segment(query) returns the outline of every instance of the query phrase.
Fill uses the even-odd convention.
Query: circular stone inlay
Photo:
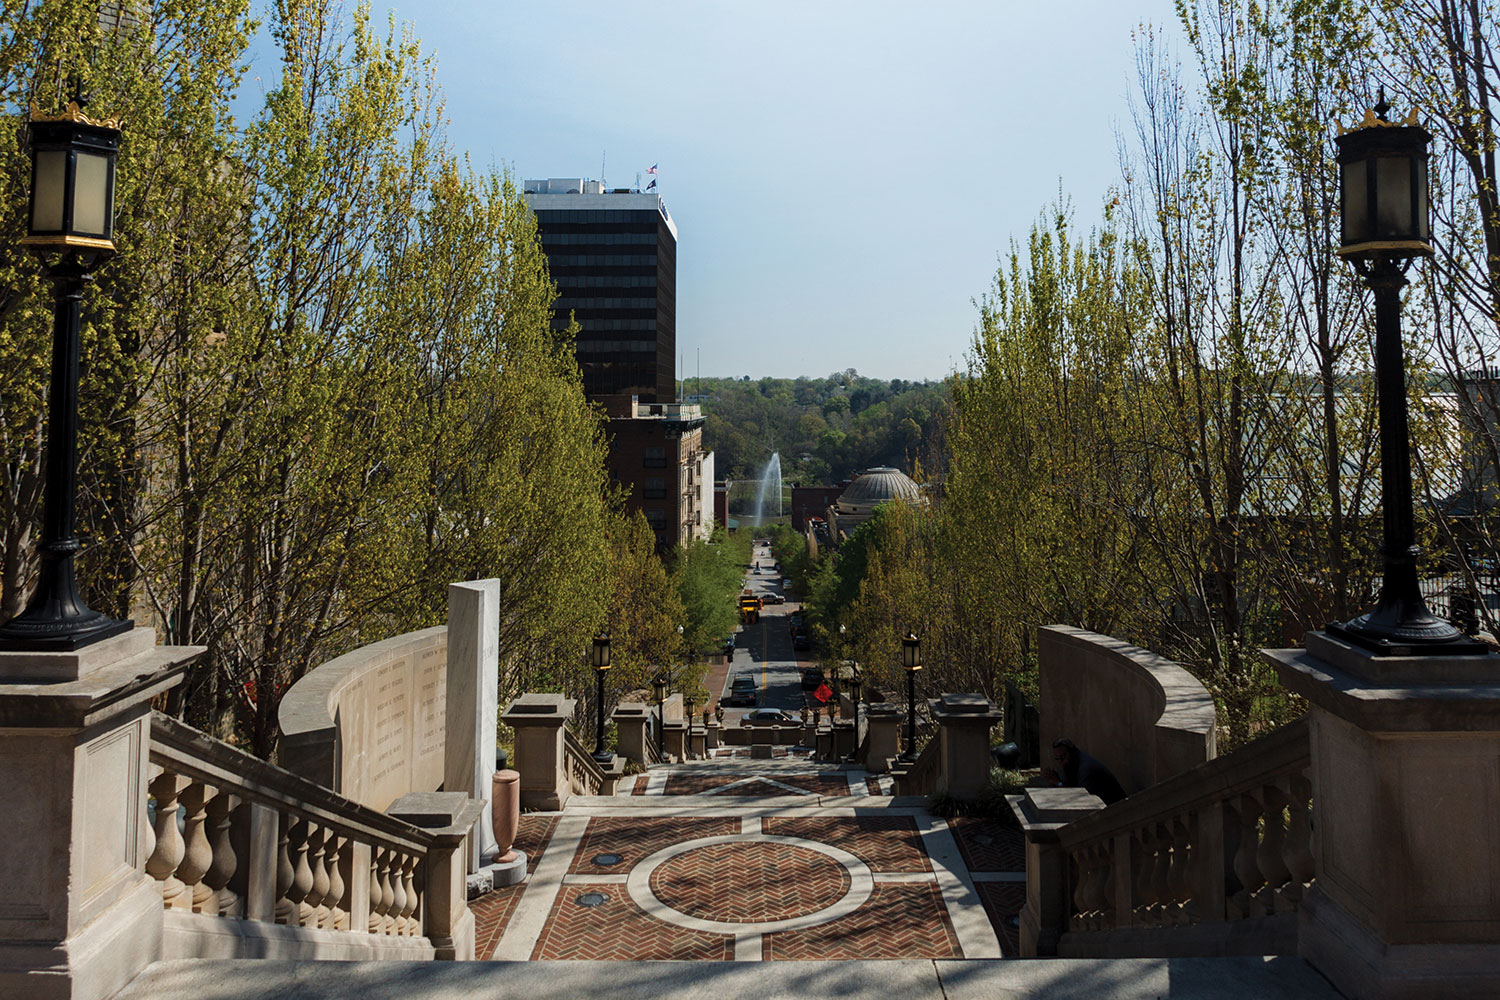
[[[591,908],[601,906],[609,900],[609,895],[599,892],[589,892],[579,895],[575,900],[576,905]]]
[[[796,918],[820,911],[836,903],[848,893],[852,882],[849,871],[831,856],[808,848],[782,843],[721,843],[695,848],[670,858],[655,868],[650,877],[650,891],[662,904],[687,916],[720,923],[763,923]]]

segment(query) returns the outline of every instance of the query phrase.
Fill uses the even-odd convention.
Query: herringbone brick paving
[[[1025,871],[1025,845],[1024,836],[1019,829],[998,819],[973,817],[959,817],[948,821],[969,871],[990,872]]]
[[[931,884],[877,883],[870,899],[852,914],[806,929],[765,934],[762,944],[762,957],[767,960],[837,960],[961,958],[963,954],[937,887]]]
[[[514,843],[515,849],[522,851],[527,855],[527,863],[528,873],[534,872],[546,848],[555,829],[558,818],[556,814],[523,814],[520,818]]]
[[[1019,928],[1013,921],[1025,906],[1026,890],[1024,883],[976,882],[975,888],[1000,942],[1005,955],[1014,957],[1019,955]]]
[[[668,776],[664,792],[669,795],[703,794],[754,776],[718,773],[697,774],[677,772]],[[791,774],[770,776],[777,782],[823,795],[838,796],[850,794],[848,780],[841,775]],[[760,781],[748,781],[748,787],[742,786],[719,794],[794,794]]]
[[[855,855],[874,872],[885,873],[932,871],[914,819],[908,816],[856,815],[852,817],[767,817],[761,822],[764,833],[807,839],[833,845]]]
[[[691,930],[665,923],[646,914],[628,896],[623,885],[590,886],[566,884],[554,905],[532,956],[534,960],[557,959],[584,960],[696,960],[725,961],[733,959],[733,940],[731,936]],[[607,901],[595,908],[577,905],[578,896],[595,892],[607,896]]]
[[[848,891],[852,880],[847,870],[827,855],[802,847],[777,843],[728,843],[700,847],[670,859],[654,870],[649,883],[656,898],[678,912],[706,920],[733,923],[757,923],[787,919],[816,912],[840,900]]]
[[[486,960],[491,957],[518,905],[526,884],[522,883],[496,889],[469,903],[475,918],[475,931],[476,959]]]
[[[583,839],[569,869],[569,874],[626,874],[641,860],[670,845],[693,839],[739,833],[740,825],[738,819],[707,817],[652,817],[622,816],[618,817],[597,817],[590,820]],[[620,863],[608,866],[594,864],[592,859],[601,854],[615,854],[621,857]]]

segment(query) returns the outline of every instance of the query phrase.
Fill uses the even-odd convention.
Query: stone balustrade
[[[1211,760],[1106,808],[1080,789],[1038,790],[1010,801],[1028,836],[1028,902],[1022,921],[1022,955],[1055,954],[1072,957],[1164,956],[1296,953],[1297,911],[1314,880],[1308,726],[1302,719],[1224,757]],[[1049,796],[1083,796],[1093,804],[1051,803]]]
[[[625,759],[617,755],[613,757],[610,766],[604,768],[596,761],[571,729],[564,727],[563,764],[564,774],[572,794],[589,795],[613,795],[624,772]]]
[[[191,919],[168,919],[163,957],[202,957],[473,958],[474,928],[463,894],[467,839],[482,806],[459,793],[442,797],[459,801],[440,830],[430,830],[358,804],[316,784],[213,739],[168,716],[152,714],[146,873],[156,881],[166,911],[234,921],[234,926],[216,926]],[[281,935],[245,924],[274,924],[328,934]],[[394,940],[371,943],[370,936]]]

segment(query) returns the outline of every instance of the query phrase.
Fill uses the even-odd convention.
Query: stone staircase
[[[471,963],[377,962],[183,961],[156,963],[128,987],[119,1000],[305,1000],[357,996],[362,1000],[496,996],[539,1000],[607,993],[611,998],[888,996],[945,998],[990,997],[1337,997],[1320,975],[1297,958],[1011,960],[1016,954],[1015,918],[1024,901],[1023,845],[1018,830],[994,820],[944,820],[927,813],[920,798],[890,796],[890,781],[855,768],[816,764],[804,752],[779,750],[773,760],[749,759],[747,750],[728,750],[708,760],[657,766],[607,796],[573,796],[560,812],[527,814],[517,845],[531,856],[529,880],[475,901],[479,954],[495,960]]]

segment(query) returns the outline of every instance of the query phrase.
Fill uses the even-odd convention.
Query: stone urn
[[[516,860],[516,855],[513,846],[518,827],[520,813],[519,800],[519,772],[511,769],[495,771],[492,780],[491,813],[492,827],[497,847],[496,863],[505,864]]]

